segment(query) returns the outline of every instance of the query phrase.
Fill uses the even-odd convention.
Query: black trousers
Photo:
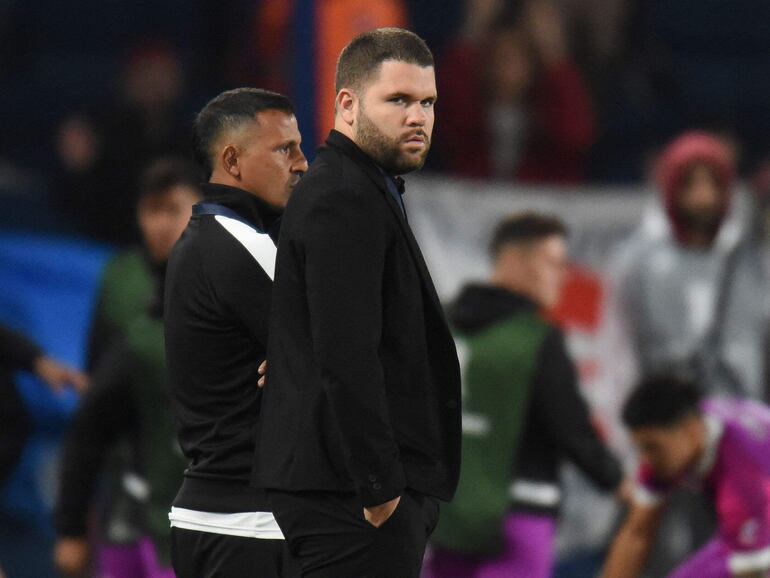
[[[291,554],[300,562],[303,578],[419,578],[426,544],[438,521],[439,508],[437,499],[407,490],[394,513],[381,527],[375,528],[364,517],[362,505],[356,495],[330,492],[305,492],[295,493],[270,491],[269,496],[275,517],[287,540]]]
[[[290,557],[285,541],[239,537],[182,529],[174,527],[172,531],[172,563],[176,578],[300,578],[299,565]]]

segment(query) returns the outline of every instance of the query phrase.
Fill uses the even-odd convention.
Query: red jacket
[[[530,92],[528,106],[530,119],[524,154],[515,173],[510,176],[520,181],[534,183],[572,184],[584,181],[587,154],[594,140],[594,122],[587,88],[578,69],[572,62],[566,60],[540,72]],[[481,74],[483,68],[482,56],[476,48],[464,42],[458,42],[448,50],[438,69],[439,98],[435,144],[446,170],[458,175],[472,177],[492,177],[492,168],[489,148],[491,141],[486,123],[484,90]]]

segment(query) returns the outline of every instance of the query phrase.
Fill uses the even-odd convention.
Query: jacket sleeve
[[[348,452],[349,470],[358,488],[364,506],[379,505],[400,495],[405,485],[405,478],[391,426],[385,390],[384,372],[379,355],[383,319],[382,286],[388,234],[382,216],[371,197],[343,190],[319,193],[303,224],[301,242],[305,263],[305,279],[313,346],[325,392],[333,409],[338,427]]]
[[[87,518],[105,458],[109,450],[120,436],[127,433],[136,421],[136,411],[131,393],[130,372],[130,356],[121,341],[104,354],[93,375],[92,384],[84,395],[65,440],[62,459],[59,494],[55,517],[56,532],[63,536],[85,536],[87,532]]]
[[[0,326],[0,366],[6,369],[13,370],[33,370],[34,362],[42,353],[39,347],[22,334],[12,330],[4,326]]]
[[[587,404],[580,393],[575,367],[567,352],[563,336],[557,329],[553,329],[541,346],[532,395],[532,408],[555,445],[589,477],[593,482],[603,489],[608,490],[616,488],[622,479],[622,470],[619,463],[601,441],[591,423]]]

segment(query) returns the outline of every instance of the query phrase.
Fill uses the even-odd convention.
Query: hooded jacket
[[[563,334],[557,327],[547,324],[547,329],[538,347],[533,349],[535,356],[530,383],[521,384],[530,388],[518,447],[509,448],[514,453],[511,494],[513,508],[555,515],[561,502],[561,491],[559,485],[559,468],[564,459],[572,461],[600,488],[610,490],[616,488],[623,477],[619,463],[605,447],[591,424],[589,410],[580,392],[575,367],[568,354]],[[469,285],[464,288],[450,311],[450,321],[457,332],[472,335],[507,320],[538,313],[536,305],[525,297],[500,288],[483,285]]]
[[[733,165],[728,150],[715,138],[702,133],[690,133],[673,142],[662,154],[657,167],[657,183],[659,187],[659,205],[651,206],[635,234],[620,247],[609,270],[611,293],[605,318],[604,338],[608,355],[605,364],[612,375],[613,386],[619,391],[628,389],[638,375],[665,372],[693,374],[694,359],[707,359],[709,366],[722,366],[736,377],[729,380],[738,384],[726,388],[719,376],[708,371],[697,371],[697,377],[706,391],[762,397],[764,368],[763,348],[767,314],[766,273],[759,249],[746,235],[745,198],[732,192]],[[675,202],[690,168],[699,163],[708,164],[725,194],[722,220],[711,246],[705,249],[687,246],[683,241],[683,225],[675,209]]]

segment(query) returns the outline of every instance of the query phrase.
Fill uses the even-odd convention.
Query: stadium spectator
[[[559,300],[567,268],[566,228],[559,220],[530,212],[505,219],[497,228],[490,247],[494,264],[490,283],[467,285],[449,311],[457,335],[464,369],[463,466],[460,484],[454,501],[442,509],[442,519],[433,537],[434,549],[427,565],[427,578],[474,578],[480,576],[526,576],[530,578],[549,578],[553,572],[555,524],[562,496],[559,479],[561,463],[566,459],[576,463],[598,487],[609,492],[621,488],[622,468],[600,440],[591,423],[589,410],[580,393],[577,374],[560,330],[544,318],[544,312],[554,307]]]
[[[630,367],[621,369],[629,378],[668,369],[675,373],[697,374],[699,386],[712,393],[722,392],[758,397],[764,396],[762,340],[766,315],[764,290],[766,280],[759,250],[734,209],[734,165],[730,149],[714,136],[704,133],[692,132],[679,137],[664,150],[658,161],[656,176],[663,216],[655,214],[644,222],[635,235],[620,249],[611,276],[615,293],[607,317],[619,320],[615,342],[622,338],[628,345]]]
[[[770,566],[770,456],[770,409],[757,402],[725,398],[701,402],[703,387],[693,382],[684,382],[669,376],[645,379],[628,399],[623,414],[625,425],[630,429],[641,459],[630,511],[612,546],[602,576],[606,578],[636,578],[641,575],[667,499],[674,487],[685,485],[701,489],[715,507],[719,529],[710,542],[670,574],[671,578],[760,578],[766,576]]]
[[[603,84],[610,74],[616,73],[614,67],[620,64],[619,60],[623,57],[627,19],[631,16],[634,0],[554,0],[562,11],[565,22],[569,23],[570,35],[574,39],[576,58],[593,86],[593,93],[600,92]]]
[[[94,373],[93,386],[81,401],[65,443],[56,516],[58,538],[55,557],[59,570],[67,576],[81,576],[89,566],[90,555],[89,535],[97,537],[98,554],[93,563],[99,575],[121,578],[174,576],[170,569],[170,531],[166,514],[186,464],[176,443],[166,381],[163,344],[162,293],[166,262],[173,246],[190,218],[192,205],[201,199],[199,171],[188,162],[166,157],[155,162],[142,174],[137,215],[144,242],[142,248],[117,255],[108,265],[102,283],[95,321],[92,329],[90,357]],[[96,532],[88,524],[95,506],[101,506]],[[108,495],[100,496],[98,481],[105,476]]]
[[[122,246],[137,242],[139,237],[133,211],[136,202],[137,176],[151,160],[163,155],[189,153],[189,134],[183,113],[184,77],[180,61],[174,52],[162,43],[145,42],[135,45],[128,55],[120,77],[115,102],[94,114],[77,114],[64,119],[57,132],[58,169],[54,186],[58,208],[80,232],[100,241]]]
[[[531,183],[572,184],[582,182],[588,151],[594,139],[593,117],[588,90],[569,52],[561,14],[551,0],[527,0],[519,13],[486,11],[486,21],[480,21],[479,15],[469,19],[466,31],[447,50],[437,72],[442,115],[436,139],[441,166],[444,170],[460,176],[512,179]]]

